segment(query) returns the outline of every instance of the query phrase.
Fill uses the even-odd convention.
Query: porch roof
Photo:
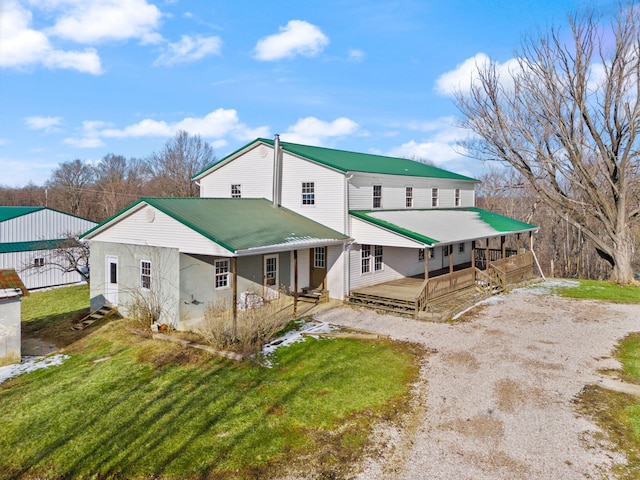
[[[219,245],[235,256],[251,255],[319,246],[345,243],[351,239],[347,236],[282,207],[274,208],[269,200],[261,199],[195,198],[159,197],[143,198],[94,228],[83,234],[82,238],[90,239],[132,213],[147,205],[157,209],[188,228]]]
[[[535,231],[538,227],[515,219],[477,208],[457,208],[453,209],[410,209],[402,210],[350,211],[350,215],[354,217],[391,232],[424,244],[429,247],[510,234]]]

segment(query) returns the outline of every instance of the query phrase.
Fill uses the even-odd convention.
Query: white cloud
[[[58,130],[57,128],[62,122],[62,117],[50,117],[34,116],[24,117],[24,122],[28,129],[33,130],[43,130],[48,133],[54,131]]]
[[[478,71],[488,65],[491,61],[489,57],[483,53],[479,53],[474,56],[457,65],[455,69],[443,74],[436,80],[435,89],[437,93],[446,96],[452,96],[457,92],[465,93],[469,91],[473,82],[478,80]],[[511,83],[509,80],[511,73],[516,71],[520,68],[517,59],[511,59],[501,64],[497,62],[496,66],[498,75],[506,84]]]
[[[63,140],[63,143],[78,148],[97,148],[102,147],[106,144],[99,138],[85,137],[87,138],[67,138]]]
[[[322,145],[324,140],[331,137],[337,137],[349,135],[356,133],[360,126],[354,121],[344,117],[339,118],[331,122],[326,122],[313,117],[307,117],[298,120],[296,124],[288,128],[286,132],[281,135],[282,139],[289,142],[296,143],[316,145]]]
[[[84,121],[82,128],[82,136],[78,138],[66,138],[64,143],[82,148],[91,148],[105,145],[102,139],[111,138],[171,137],[182,129],[193,135],[199,135],[208,140],[215,139],[214,144],[227,144],[224,137],[231,136],[236,139],[246,141],[258,137],[265,137],[269,135],[269,128],[265,126],[250,128],[239,120],[236,110],[220,108],[202,117],[188,117],[176,122],[169,122],[150,119],[145,119],[137,123],[118,129],[105,122],[97,121]]]
[[[175,43],[169,43],[164,52],[155,60],[154,65],[172,66],[177,64],[194,62],[203,58],[209,55],[219,55],[222,42],[220,38],[216,36],[206,37],[192,37],[187,35],[183,35],[180,41]]]
[[[365,56],[365,55],[364,51],[357,49],[351,49],[347,52],[348,58],[349,60],[355,62],[359,62],[363,60]]]
[[[454,146],[448,143],[433,141],[427,141],[419,143],[412,140],[390,150],[387,155],[395,157],[415,159],[416,160],[427,160],[439,165],[463,158],[461,147]]]
[[[290,58],[297,55],[310,56],[314,56],[320,53],[329,43],[328,37],[317,27],[305,21],[299,20],[290,20],[285,27],[280,27],[280,33],[268,36],[259,40],[256,45],[254,58],[265,61],[277,60],[285,58]]]
[[[432,135],[431,140],[439,142],[448,143],[456,142],[464,139],[468,137],[469,131],[456,126],[458,119],[453,116],[448,116],[446,117],[441,117],[434,120],[415,122],[410,122],[407,126],[408,129],[431,133]]]
[[[0,67],[17,68],[26,68],[38,65],[43,65],[48,68],[57,69],[71,69],[96,75],[103,73],[99,57],[94,49],[88,48],[81,51],[66,51],[55,49],[51,44],[48,37],[43,33],[31,28],[32,14],[15,1],[7,0],[4,4],[0,18],[0,32],[2,32],[2,48],[0,48]]]
[[[144,0],[54,0],[42,2],[53,7],[59,7],[60,14],[53,27],[48,30],[53,35],[72,40],[79,43],[92,44],[115,40],[140,39],[142,43],[158,43],[162,38],[156,31],[160,24],[161,14],[160,9]]]

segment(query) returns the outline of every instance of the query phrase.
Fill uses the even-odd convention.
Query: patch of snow
[[[338,330],[338,328],[325,322],[312,321],[306,322],[298,329],[288,332],[283,336],[276,339],[264,345],[262,349],[262,353],[265,358],[267,357],[281,347],[290,345],[297,342],[306,340],[302,333],[304,333],[308,336],[313,336],[313,334],[330,333]],[[265,365],[271,368],[271,364],[267,358]]]
[[[514,291],[519,291],[539,295],[555,295],[554,289],[559,288],[576,288],[580,286],[579,282],[574,280],[560,279],[553,279],[551,280],[547,280],[543,282],[527,286],[519,289],[515,289]]]
[[[37,356],[22,356],[22,363],[0,367],[0,383],[25,373],[31,372],[40,369],[58,365],[61,365],[65,359],[69,358],[69,355],[59,354],[47,357]]]
[[[497,296],[492,296],[480,301],[458,313],[452,317],[452,320],[456,320],[464,314],[478,306],[487,305],[496,305],[505,301],[505,297],[501,295]]]

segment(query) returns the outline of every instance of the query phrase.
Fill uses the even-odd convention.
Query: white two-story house
[[[162,290],[161,296],[167,299],[161,313],[165,322],[178,327],[182,321],[202,317],[206,304],[225,301],[237,304],[239,292],[251,291],[268,299],[279,292],[290,294],[312,291],[325,292],[330,298],[345,299],[358,289],[406,278],[418,278],[420,283],[441,274],[474,267],[480,251],[489,259],[488,241],[499,237],[505,257],[505,237],[532,233],[537,227],[473,207],[476,180],[416,161],[282,142],[276,139],[257,139],[195,175],[201,191],[201,198],[146,198],[137,202],[85,234],[91,243],[92,269],[91,296],[93,309],[106,302],[126,308],[133,292]],[[476,241],[484,242],[485,250],[477,249]]]

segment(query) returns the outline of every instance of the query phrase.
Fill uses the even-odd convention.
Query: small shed
[[[15,363],[21,362],[21,299],[23,295],[28,295],[28,291],[16,271],[12,269],[0,270],[0,366]]]

